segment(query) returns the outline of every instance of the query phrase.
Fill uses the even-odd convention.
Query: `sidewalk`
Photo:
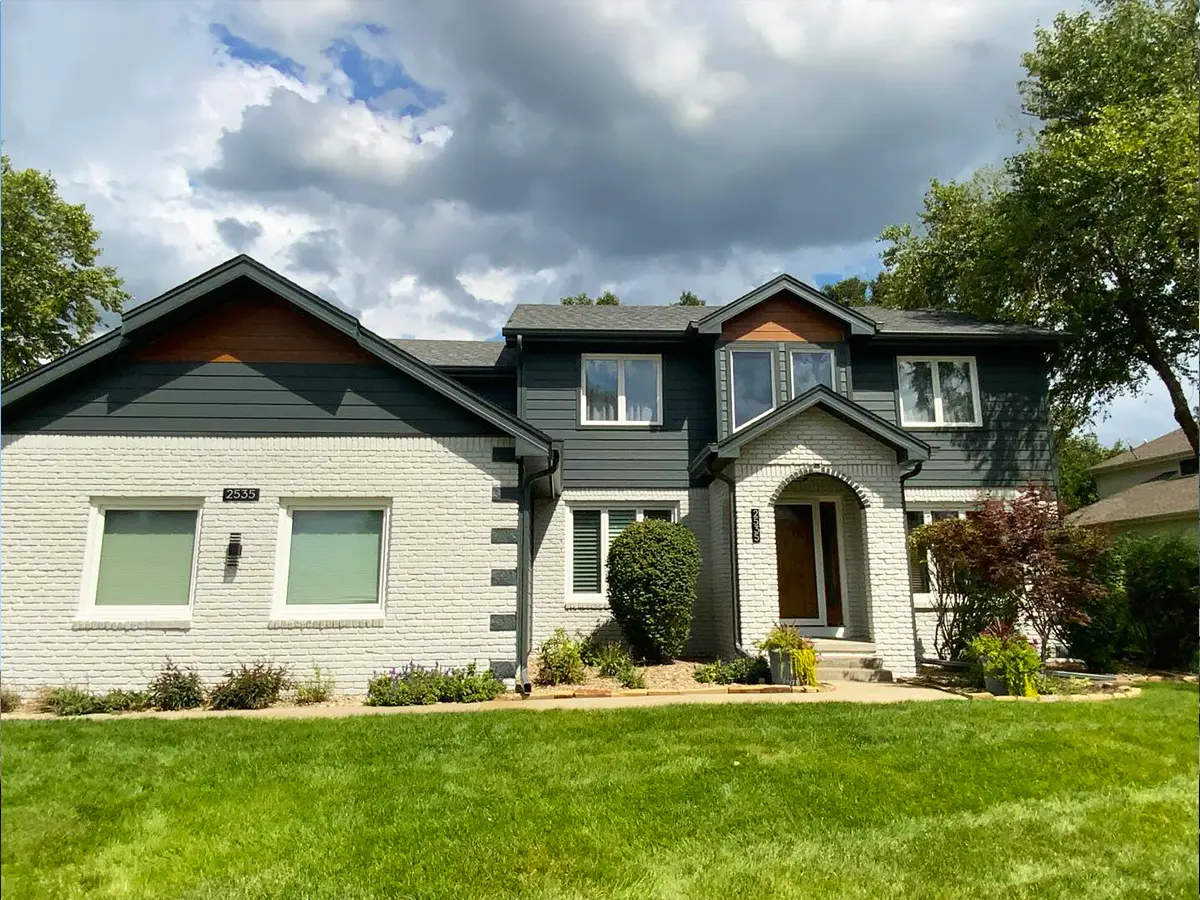
[[[204,719],[218,717],[235,717],[281,719],[334,718],[367,715],[417,714],[459,712],[484,712],[496,710],[607,710],[682,704],[801,703],[847,702],[856,703],[884,703],[908,701],[963,700],[961,696],[930,688],[891,683],[839,682],[833,690],[808,693],[737,693],[715,692],[670,695],[581,698],[544,698],[522,699],[510,695],[506,698],[482,703],[442,703],[425,706],[375,707],[362,705],[282,706],[259,710],[209,711],[205,710],[159,711],[78,717],[82,719],[108,720],[123,719]],[[5,720],[66,720],[47,714],[20,713],[4,715]]]

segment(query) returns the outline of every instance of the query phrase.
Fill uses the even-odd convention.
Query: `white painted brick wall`
[[[932,509],[941,504],[954,508],[974,505],[987,498],[1004,499],[1011,499],[1018,495],[1021,489],[1009,487],[962,488],[942,487],[919,487],[909,484],[904,492],[909,508],[920,509]]]
[[[516,568],[517,546],[490,544],[492,527],[517,527],[517,505],[492,502],[492,487],[516,484],[517,465],[492,462],[492,447],[512,445],[508,438],[344,437],[96,437],[30,435],[4,437],[0,541],[3,604],[0,616],[4,686],[25,691],[44,685],[74,684],[95,690],[143,687],[168,655],[181,665],[195,667],[209,683],[235,664],[268,658],[303,676],[316,664],[333,671],[340,692],[361,693],[371,673],[410,661],[456,665],[515,659],[515,633],[490,631],[490,615],[515,612],[515,587],[490,585],[492,568]],[[76,630],[91,497],[203,497],[193,616],[189,630],[138,629]],[[270,623],[280,498],[391,497],[391,518],[385,621],[380,625],[271,628]],[[225,579],[224,554],[229,532],[242,532],[245,551],[234,579]],[[258,503],[221,503],[221,489],[234,486],[262,488]]]
[[[915,675],[914,623],[909,589],[900,473],[894,451],[821,410],[809,410],[744,446],[735,474],[738,485],[738,541],[743,640],[747,646],[762,638],[778,620],[778,600],[773,503],[779,492],[796,477],[816,471],[839,476],[851,482],[863,499],[871,637],[885,666],[899,677]],[[761,543],[752,543],[751,508],[760,509]]]
[[[701,549],[702,563],[697,586],[697,599],[693,623],[693,637],[688,650],[693,653],[713,653],[716,639],[710,584],[708,504],[708,490],[650,489],[577,489],[565,491],[558,500],[540,500],[535,503],[533,586],[533,650],[558,627],[564,628],[570,634],[588,634],[598,626],[610,621],[612,617],[606,603],[595,603],[585,606],[573,601],[567,590],[566,538],[569,521],[568,511],[572,503],[642,505],[671,504],[679,507],[679,520],[696,534]]]

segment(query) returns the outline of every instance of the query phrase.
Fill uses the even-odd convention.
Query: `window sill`
[[[649,429],[662,427],[662,422],[632,422],[602,421],[594,422],[582,421],[578,423],[580,428],[612,428],[621,429],[638,428]]]
[[[331,618],[274,618],[268,621],[268,628],[273,630],[308,629],[328,630],[337,629],[370,628],[382,628],[385,623],[384,617],[380,615],[375,617]]]
[[[188,631],[191,627],[191,618],[165,619],[137,618],[79,618],[72,623],[72,630],[79,631],[91,631],[95,630],[114,631],[156,630],[161,631]]]
[[[926,431],[939,430],[964,430],[981,429],[984,427],[982,423],[901,423],[900,427],[909,430],[922,430]]]
[[[592,599],[584,598],[574,599],[568,598],[564,604],[564,610],[606,611],[610,609],[608,602],[602,598]]]

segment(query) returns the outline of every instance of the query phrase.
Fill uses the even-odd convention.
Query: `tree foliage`
[[[678,300],[675,305],[701,307],[705,306],[705,302],[689,289],[682,291]]]
[[[886,292],[885,275],[881,272],[869,281],[854,275],[835,282],[825,284],[820,287],[822,293],[844,306],[861,306],[869,304],[881,305]]]
[[[574,306],[621,306],[620,298],[611,291],[605,291],[595,299],[585,292],[574,295],[563,296],[560,300],[561,305]]]
[[[1094,433],[1078,434],[1070,433],[1056,437],[1059,497],[1069,513],[1099,500],[1095,479],[1090,470],[1094,466],[1122,452],[1125,448],[1119,441],[1111,447],[1102,446]]]
[[[7,155],[0,156],[0,303],[2,307],[0,362],[3,381],[9,381],[89,341],[103,311],[118,312],[128,297],[113,267],[97,266],[99,233],[84,206],[68,204],[59,197],[53,177],[32,169],[14,170]]]
[[[1073,339],[1056,357],[1053,401],[1086,422],[1095,406],[1125,392],[1139,393],[1153,373],[1167,386],[1177,421],[1198,450],[1197,426],[1183,384],[1200,347],[1196,317],[1198,262],[1197,210],[1198,150],[1197,0],[1100,0],[1095,11],[1058,15],[1051,29],[1037,29],[1034,49],[1022,57],[1027,76],[1019,83],[1025,111],[1037,121],[1019,153],[963,182],[931,182],[918,227],[893,225],[883,231],[887,306],[954,308],[988,318],[1065,329]]]

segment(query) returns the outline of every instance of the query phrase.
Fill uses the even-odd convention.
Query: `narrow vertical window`
[[[775,405],[774,355],[772,351],[757,351],[735,350],[730,352],[732,383],[731,391],[733,428],[739,428],[768,413]]]
[[[572,588],[575,593],[588,594],[599,593],[601,588],[601,510],[575,510],[572,516]]]

